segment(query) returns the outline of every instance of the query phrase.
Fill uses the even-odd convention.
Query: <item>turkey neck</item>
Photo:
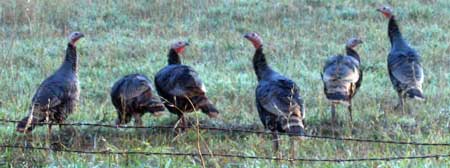
[[[346,51],[347,55],[348,55],[354,58],[359,62],[360,62],[360,57],[358,53],[352,48],[350,47],[346,47]]]
[[[76,46],[73,45],[69,43],[67,48],[66,50],[66,54],[63,65],[62,64],[62,69],[66,70],[70,70],[69,69],[73,72],[77,72],[78,68],[78,58],[76,50]]]
[[[271,68],[268,65],[265,56],[263,52],[263,50],[262,45],[260,48],[256,49],[255,54],[253,58],[253,64],[258,80],[260,80],[264,78],[264,76],[271,72]]]
[[[405,41],[404,41],[401,33],[399,27],[395,18],[395,16],[392,16],[389,21],[388,28],[388,34],[390,39],[391,45],[391,47],[401,46],[405,45]]]
[[[169,65],[176,64],[181,64],[181,60],[179,55],[174,49],[170,49],[168,57],[168,63]]]

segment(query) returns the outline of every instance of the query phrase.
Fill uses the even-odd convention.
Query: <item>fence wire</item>
[[[97,154],[112,155],[148,155],[171,156],[198,156],[211,157],[234,158],[243,159],[266,160],[278,161],[311,162],[335,162],[339,163],[344,162],[355,162],[378,161],[385,161],[408,160],[426,159],[433,158],[437,159],[444,158],[449,158],[450,154],[435,154],[431,155],[409,156],[383,157],[375,158],[362,158],[340,159],[323,159],[301,158],[283,158],[263,156],[253,156],[237,154],[231,154],[209,153],[188,153],[156,152],[132,151],[107,151],[109,150],[101,151],[90,151],[76,150],[58,149],[54,149],[46,147],[33,147],[29,146],[9,145],[0,145],[0,148],[13,148],[18,149],[39,150],[70,153],[84,154],[99,155]]]
[[[383,140],[369,139],[355,138],[339,137],[316,135],[301,135],[285,133],[277,133],[281,135],[298,136],[310,138],[331,140],[340,141],[349,141],[371,143],[377,143],[390,144],[403,145],[426,146],[440,146],[449,147],[450,143],[435,143],[421,142],[405,141]],[[245,129],[229,128],[209,127],[199,126],[201,127],[189,126],[187,127],[177,127],[180,128],[193,128],[203,130],[207,130],[224,132],[235,133],[258,134],[268,135],[272,135],[272,132],[253,130]],[[93,123],[52,123],[42,122],[35,125],[49,125],[74,126],[84,126],[99,127],[114,128],[118,127],[115,125],[101,124]],[[129,129],[174,129],[174,126],[122,126],[118,128]],[[9,123],[17,123],[21,120],[16,120],[0,119],[0,122]]]

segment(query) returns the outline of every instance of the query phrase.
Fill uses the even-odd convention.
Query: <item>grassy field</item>
[[[331,55],[343,53],[345,40],[353,36],[360,36],[364,42],[357,50],[361,56],[365,75],[362,86],[354,101],[354,126],[351,131],[346,123],[349,119],[346,109],[340,105],[338,109],[340,123],[338,136],[374,139],[431,142],[450,142],[450,32],[450,2],[446,0],[424,0],[412,1],[390,0],[364,0],[360,1],[340,0],[331,2],[318,0],[279,1],[233,0],[207,0],[201,1],[183,0],[137,0],[131,1],[109,0],[101,1],[83,0],[79,1],[63,0],[1,0],[0,5],[0,89],[0,118],[20,119],[26,115],[33,95],[40,82],[57,69],[62,62],[69,32],[76,30],[86,33],[86,37],[78,45],[80,60],[79,80],[82,91],[77,111],[69,117],[67,122],[82,122],[112,124],[117,116],[109,97],[109,90],[115,80],[129,73],[143,73],[153,79],[154,74],[166,65],[169,44],[175,40],[188,40],[192,44],[186,50],[182,61],[198,70],[207,87],[209,96],[221,111],[220,119],[211,120],[201,113],[189,114],[191,122],[198,118],[203,126],[250,128],[263,131],[254,103],[254,90],[256,86],[256,79],[251,62],[254,50],[250,43],[241,37],[245,32],[258,31],[264,40],[267,58],[273,68],[291,78],[299,85],[307,107],[306,116],[307,134],[331,136],[329,104],[324,97],[320,74],[325,59]],[[145,130],[75,127],[55,128],[52,139],[46,138],[47,127],[38,127],[31,136],[16,133],[14,124],[1,123],[0,128],[0,144],[30,144],[34,146],[47,146],[51,143],[58,143],[70,149],[92,150],[170,152],[197,152],[197,135],[194,129],[176,138],[171,130]],[[426,102],[411,102],[414,113],[405,115],[393,109],[397,102],[397,96],[389,80],[386,65],[387,54],[390,48],[387,32],[387,20],[374,10],[381,4],[391,4],[398,18],[403,34],[416,49],[421,53],[425,70],[424,92],[427,98]],[[66,167],[202,167],[200,159],[196,157],[89,155],[8,149],[0,149],[0,167],[33,166]],[[449,147],[423,147],[307,139],[298,146],[297,158],[352,158],[449,154]],[[450,159],[407,160],[384,162],[337,163],[279,163],[261,160],[244,160],[233,158],[208,158],[206,158],[206,167],[442,167],[450,167]],[[202,151],[207,152],[261,156],[273,156],[270,137],[264,136],[201,131],[201,141]],[[160,118],[145,114],[144,125],[170,125],[176,122],[176,116],[167,112]],[[289,144],[285,140],[282,146],[283,152],[287,153]]]

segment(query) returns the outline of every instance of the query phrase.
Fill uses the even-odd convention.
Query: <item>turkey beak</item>
[[[75,43],[79,40],[85,36],[83,35],[85,34],[81,33],[80,34],[73,42]]]
[[[185,42],[185,46],[189,46],[190,44],[191,43]]]
[[[247,34],[246,33],[243,37],[247,39],[249,39],[251,37]]]

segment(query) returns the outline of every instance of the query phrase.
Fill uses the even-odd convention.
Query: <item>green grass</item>
[[[364,80],[360,91],[354,99],[354,129],[350,130],[347,124],[349,117],[344,107],[338,107],[339,120],[343,123],[339,128],[340,136],[376,139],[429,142],[450,142],[450,62],[448,57],[450,52],[450,4],[447,0],[391,1],[366,0],[362,1],[338,0],[333,2],[308,0],[290,1],[275,1],[211,0],[198,2],[193,0],[150,1],[138,0],[129,2],[116,0],[90,1],[49,0],[45,1],[5,0],[0,2],[0,78],[0,118],[19,119],[25,116],[32,97],[38,85],[60,65],[63,57],[68,33],[75,30],[83,32],[87,35],[78,45],[80,60],[79,78],[82,90],[78,111],[69,117],[67,122],[83,122],[112,124],[117,115],[109,99],[109,90],[115,80],[129,73],[143,73],[152,78],[157,71],[166,65],[169,44],[175,40],[189,40],[192,45],[188,47],[182,61],[195,68],[200,74],[208,89],[208,95],[222,112],[220,119],[210,120],[200,113],[190,115],[191,120],[199,119],[205,126],[236,127],[263,129],[254,104],[254,92],[256,80],[251,62],[254,50],[250,43],[241,37],[245,32],[258,31],[264,40],[267,58],[273,68],[291,78],[299,85],[307,107],[306,116],[307,134],[330,135],[330,118],[329,105],[324,96],[320,75],[324,61],[330,55],[343,53],[345,40],[353,36],[360,36],[365,42],[356,50],[361,54],[364,71]],[[101,128],[71,128],[55,129],[54,136],[63,139],[58,141],[70,149],[123,151],[184,152],[197,152],[197,139],[195,130],[191,130],[174,140],[174,134],[169,131],[147,130],[143,131]],[[424,92],[428,101],[410,103],[416,111],[409,115],[403,115],[393,109],[398,100],[387,75],[386,59],[390,46],[387,34],[387,21],[374,8],[386,3],[392,5],[398,17],[403,34],[422,55],[425,72]],[[0,149],[0,165],[7,167],[25,166],[112,167],[126,166],[147,167],[202,167],[199,158],[190,157],[97,155],[83,155],[42,151],[28,151],[8,149]],[[433,153],[446,154],[450,152],[448,147],[424,147],[332,141],[313,139],[308,139],[299,144],[297,156],[303,158],[351,158],[424,155]],[[222,153],[273,156],[270,137],[253,135],[231,134],[202,131],[202,149]],[[386,162],[337,163],[280,163],[285,166],[326,167],[449,167],[450,159],[407,160]],[[15,133],[15,124],[2,124],[0,128],[0,143],[11,144],[32,144],[36,146],[48,146],[45,127],[37,128],[31,136]],[[243,160],[232,158],[207,158],[207,167],[275,167],[276,162],[260,160]],[[158,119],[147,114],[144,118],[146,125],[169,125],[175,122],[177,116],[167,113]],[[289,145],[285,140],[282,147],[286,153]]]

